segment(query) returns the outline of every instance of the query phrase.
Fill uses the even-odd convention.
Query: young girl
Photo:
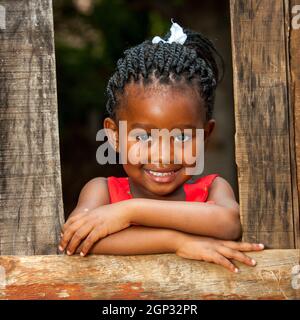
[[[166,129],[170,131],[176,127],[180,132],[172,141],[169,162],[160,151],[156,161],[132,163],[126,150],[127,163],[122,164],[128,176],[119,178],[112,176],[107,178],[99,177],[88,182],[81,191],[77,205],[63,227],[59,250],[67,250],[67,254],[80,253],[83,257],[88,253],[129,255],[163,253],[174,253],[185,258],[209,261],[223,266],[234,272],[238,271],[231,258],[251,266],[257,263],[242,252],[263,250],[263,245],[239,242],[242,232],[239,214],[239,207],[230,184],[218,174],[211,174],[198,178],[186,173],[186,169],[195,166],[185,159],[179,164],[174,161],[180,148],[174,148],[179,143],[183,146],[196,146],[196,129],[203,129],[205,145],[215,125],[212,115],[216,85],[219,81],[219,71],[216,56],[220,57],[211,42],[200,34],[173,23],[170,32],[162,39],[158,37],[126,50],[123,58],[118,61],[115,72],[109,81],[107,89],[108,96],[107,109],[109,116],[104,119],[104,127],[107,131],[109,140],[117,152],[121,153],[120,144],[127,142],[128,150],[136,145],[153,148],[152,129]],[[127,121],[127,135],[120,135],[119,121]],[[184,134],[187,127],[193,131],[191,135]],[[149,153],[143,157],[149,158]]]

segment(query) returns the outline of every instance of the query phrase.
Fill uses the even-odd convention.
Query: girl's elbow
[[[231,232],[231,239],[229,240],[240,241],[242,239],[243,229],[242,231],[242,226],[240,220],[236,222],[234,226],[232,231]]]
[[[239,211],[235,210],[234,210],[228,215],[228,219],[226,223],[227,224],[227,228],[225,228],[224,236],[224,240],[230,240],[237,241],[241,239],[242,237],[243,232],[241,223],[240,218]]]

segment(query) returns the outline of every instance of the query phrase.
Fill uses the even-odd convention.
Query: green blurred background
[[[98,176],[125,176],[121,165],[99,165],[96,161],[96,151],[100,144],[96,139],[96,132],[102,128],[103,114],[105,107],[105,90],[107,82],[113,71],[116,62],[126,48],[133,46],[156,35],[163,36],[171,27],[171,18],[181,25],[201,32],[212,40],[223,57],[226,64],[225,77],[217,90],[214,118],[216,119],[216,127],[211,136],[205,156],[205,168],[203,175],[211,173],[218,173],[230,182],[238,199],[236,168],[234,157],[234,110],[232,94],[232,78],[229,5],[227,0],[194,1],[190,0],[153,1],[135,0],[129,1],[123,0],[54,0],[54,16],[57,74],[60,137],[63,193],[66,218],[76,205],[80,190],[87,181]]]

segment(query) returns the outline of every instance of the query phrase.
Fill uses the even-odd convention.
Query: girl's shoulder
[[[210,184],[211,189],[216,188],[231,188],[231,186],[229,182],[224,178],[218,174],[211,174],[207,176],[205,176],[206,179]]]
[[[230,183],[224,178],[220,176],[217,176],[211,184],[209,195],[208,199],[216,201],[216,202],[225,204],[226,203],[234,203],[235,206],[236,204],[236,200],[235,193]]]
[[[97,186],[97,188],[100,184],[101,186],[101,187],[105,189],[106,186],[107,188],[107,178],[105,177],[96,177],[87,182],[86,186],[91,186],[89,187]]]
[[[79,201],[83,202],[91,202],[93,206],[98,206],[108,204],[110,200],[109,195],[107,180],[107,178],[103,177],[96,177],[87,182],[83,188],[80,193],[79,200]]]
[[[203,176],[195,176],[188,180],[187,184],[200,185],[209,187],[211,185],[217,180],[221,178],[222,179],[218,173],[213,173]]]
[[[203,176],[197,179],[196,180],[194,183],[209,187],[209,188],[211,191],[216,189],[220,190],[232,191],[232,188],[229,182],[219,174],[215,173],[211,174],[209,174],[205,176]]]

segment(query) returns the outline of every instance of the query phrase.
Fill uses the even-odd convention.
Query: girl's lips
[[[154,181],[160,183],[169,183],[173,181],[174,181],[177,176],[180,169],[172,171],[165,172],[153,171],[146,169],[144,169],[145,173]]]

